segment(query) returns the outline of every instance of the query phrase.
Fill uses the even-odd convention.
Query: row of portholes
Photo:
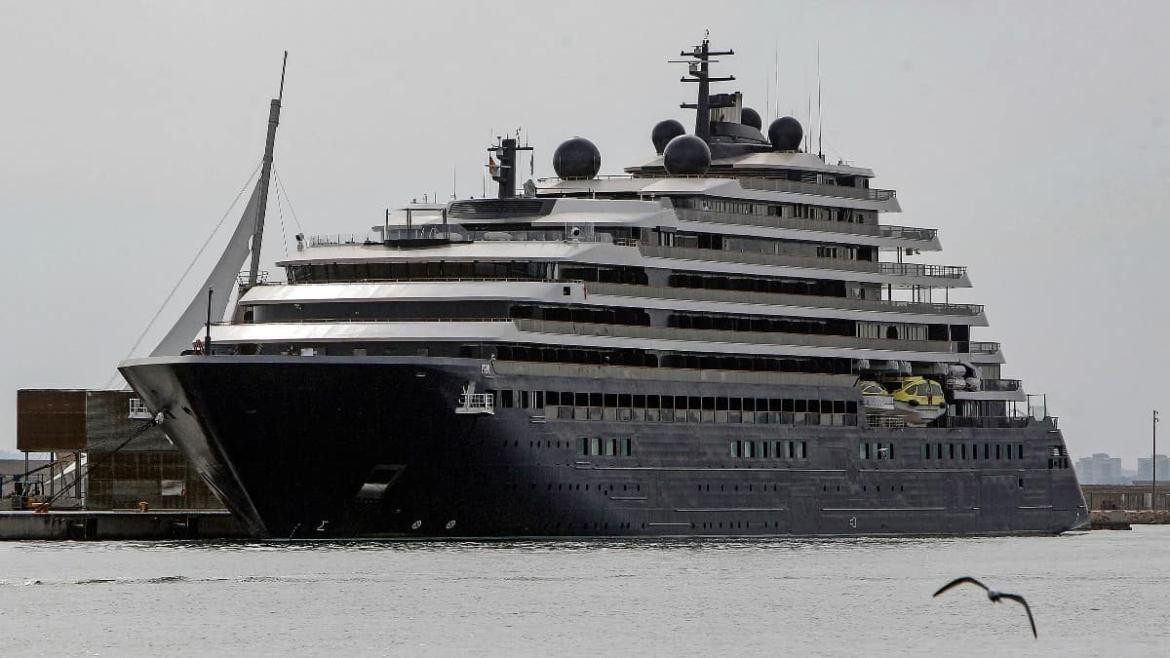
[[[529,440],[529,448],[562,448],[562,442],[558,440],[558,441],[547,440],[542,442],[541,440],[534,441]],[[567,440],[564,443],[564,447],[568,448],[570,444]],[[505,448],[507,445],[507,441],[503,441]]]
[[[546,526],[542,529],[546,531],[550,530],[559,531],[563,529],[568,530],[578,529],[583,531],[594,530],[608,530],[610,525],[607,521],[603,523],[584,523],[577,527],[572,523],[565,524],[557,523],[551,526]],[[616,529],[632,529],[632,522],[621,522],[616,525]],[[645,530],[646,523],[642,522],[640,527]]]
[[[823,492],[831,492],[840,493],[842,489],[841,485],[836,485],[832,488],[828,485],[822,485]],[[894,492],[895,490],[899,492],[904,492],[904,485],[901,484],[897,485],[887,485],[886,492]],[[875,485],[875,491],[879,493],[882,492],[882,485]],[[868,485],[862,485],[862,492],[868,492]],[[849,493],[848,488],[845,493]]]
[[[548,483],[546,487],[546,491],[553,491],[555,486],[555,491],[590,491],[591,485],[586,483],[583,488],[581,483]],[[607,489],[607,485],[598,485],[593,489],[601,493],[613,493],[616,489],[616,485],[609,484]],[[632,485],[628,484],[621,484],[621,491],[630,491],[641,492],[641,487],[639,482]],[[518,491],[520,485],[514,482],[511,487],[511,491]],[[538,485],[535,483],[530,483],[530,490],[536,490]]]
[[[732,522],[728,521],[725,528],[729,530],[734,529],[751,529],[751,522],[737,521]],[[703,522],[700,529],[724,529],[724,522]],[[774,522],[770,527],[768,520],[762,523],[763,528],[767,528],[771,527],[777,529],[781,527],[780,522]],[[692,521],[691,526],[692,529],[697,529],[696,524]]]
[[[717,492],[725,492],[729,491],[736,492],[740,492],[740,484],[732,485],[729,490],[727,485],[719,483]],[[778,491],[778,485],[774,484],[770,485],[770,490],[768,484],[764,484],[759,487],[759,491],[766,492],[770,491],[774,492]],[[706,484],[697,484],[699,492],[708,492],[712,491],[710,483]],[[757,489],[754,484],[747,484],[745,490],[748,492],[755,492]]]

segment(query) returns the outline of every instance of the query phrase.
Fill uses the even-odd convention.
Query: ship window
[[[505,389],[500,392],[501,406],[504,408],[509,408],[513,407],[514,397],[514,391],[510,389]]]
[[[870,449],[869,443],[865,442],[861,442],[859,451],[861,459],[869,459]]]
[[[633,396],[630,394],[619,394],[618,399],[617,406],[620,408],[630,408],[638,405],[634,405],[632,401]]]
[[[571,287],[569,286],[564,286],[563,289],[563,295],[566,296],[570,296],[571,294]]]
[[[520,407],[527,409],[528,408],[532,408],[532,405],[529,391],[525,390],[520,392]]]
[[[739,441],[734,441],[729,443],[730,455],[732,457],[739,457]]]
[[[787,441],[787,455],[789,459],[795,458],[795,446],[793,441]]]
[[[800,441],[800,459],[807,459],[807,441]]]
[[[589,393],[589,406],[598,407],[603,406],[603,393]]]
[[[890,443],[888,447],[887,458],[888,459],[894,459],[894,444]]]
[[[1023,444],[1021,443],[1022,444],[1017,444],[1017,449],[1016,451],[1017,459],[1023,459]]]
[[[995,444],[995,459],[1000,459],[1001,455],[1000,444]]]
[[[955,459],[955,445],[952,443],[948,445],[948,459]]]
[[[931,459],[931,451],[929,442],[923,445],[924,450],[923,451],[923,455],[925,459]]]
[[[966,459],[967,457],[967,448],[966,444],[960,444],[960,458],[962,459]]]
[[[618,442],[616,438],[609,438],[605,443],[605,456],[617,456],[617,444]]]
[[[579,454],[584,455],[588,455],[588,438],[583,437],[578,439]]]
[[[576,393],[572,394],[574,399],[574,405],[576,406],[583,407],[588,406],[588,399],[589,397],[587,393]]]
[[[761,443],[761,448],[762,452],[761,457],[766,459],[770,457],[770,448],[771,442],[765,441]]]
[[[601,439],[598,437],[594,437],[589,439],[589,454],[594,455],[601,455]]]
[[[632,456],[632,439],[628,438],[621,438],[619,444],[619,456]]]
[[[535,408],[540,409],[545,409],[545,391],[535,391],[533,395],[535,400]]]

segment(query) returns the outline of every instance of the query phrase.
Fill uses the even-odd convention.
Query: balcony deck
[[[750,303],[774,305],[828,308],[850,310],[978,317],[984,313],[984,306],[975,304],[952,304],[899,301],[873,300],[788,294],[693,288],[678,288],[607,283],[587,282],[585,286],[588,294],[603,294],[619,296],[644,297],[706,301]]]
[[[940,287],[951,287],[966,278],[967,268],[963,266],[933,265],[913,263],[900,263],[792,256],[763,253],[651,245],[641,244],[639,248],[643,256],[678,259],[807,268],[947,280],[939,281]],[[955,282],[950,286],[946,286],[947,282]]]

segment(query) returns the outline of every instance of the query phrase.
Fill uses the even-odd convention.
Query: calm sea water
[[[0,543],[0,655],[447,655],[477,653],[499,655],[893,655],[1170,655],[1170,526],[1028,538],[937,539],[590,541],[479,543]],[[959,575],[973,575],[1002,590],[1024,594],[1033,604],[1040,637],[1032,639],[1022,607],[1009,603],[991,604],[980,591],[959,589],[932,600],[935,588]]]

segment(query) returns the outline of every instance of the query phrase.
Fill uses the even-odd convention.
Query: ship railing
[[[876,201],[886,201],[896,197],[896,191],[892,190],[817,183],[810,183],[771,178],[738,178],[740,185],[746,189],[786,192]]]
[[[309,247],[362,245],[381,244],[372,240],[368,234],[360,235],[355,233],[347,234],[342,234],[328,234],[308,236],[307,242]]]
[[[866,425],[871,428],[892,429],[905,428],[907,425],[905,417],[900,415],[878,414],[866,414]]]
[[[578,236],[568,236],[564,228],[545,230],[524,230],[470,231],[466,233],[470,240],[488,242],[568,242],[618,244],[620,239],[614,239],[612,235],[602,232],[584,231]],[[632,242],[637,245],[637,240]]]
[[[944,425],[951,428],[1014,429],[1024,428],[1041,421],[1025,416],[947,416]]]
[[[838,271],[879,273],[888,275],[933,278],[961,279],[966,275],[967,267],[960,266],[851,260],[842,258],[822,258],[773,254],[758,252],[640,244],[639,248],[643,256],[692,260],[798,267]]]
[[[997,342],[973,341],[971,342],[962,342],[958,343],[960,352],[975,354],[995,354],[1000,352],[1002,346]]]
[[[929,264],[911,263],[881,262],[880,267],[880,273],[905,276],[962,279],[966,274],[968,269],[964,266],[938,265]]]
[[[792,256],[756,252],[653,245],[641,244],[639,248],[643,256],[679,259],[750,264],[784,266],[821,269],[828,270],[877,273],[881,271],[881,263],[870,261]]]
[[[807,334],[784,332],[739,331],[727,329],[703,329],[591,323],[551,320],[522,319],[518,318],[514,320],[519,331],[556,334],[604,336],[627,338],[679,340],[687,341],[779,345],[791,345],[861,349],[878,349],[935,352],[956,352],[958,343],[944,341],[926,341],[880,338],[866,338],[849,335]]]
[[[441,226],[427,226],[415,228],[392,228],[385,232],[384,241],[389,242],[432,241],[464,242],[470,240],[466,231],[460,227],[449,225],[446,229]]]
[[[831,220],[822,220],[759,214],[736,213],[695,208],[675,207],[676,216],[681,220],[712,223],[733,224],[824,232],[824,233],[874,236],[881,235],[880,225],[853,223]]]
[[[879,225],[881,236],[906,240],[910,240],[933,241],[937,236],[937,229],[899,226],[895,225]]]
[[[919,302],[900,300],[868,300],[864,299],[718,289],[653,286],[630,284],[587,282],[585,287],[589,293],[623,296],[706,301],[721,301],[839,309],[908,312],[931,314],[979,315],[984,312],[984,305]]]
[[[494,414],[494,395],[490,393],[462,393],[459,398],[459,405],[456,409],[456,414]]]
[[[896,198],[896,190],[859,187],[821,183],[811,183],[774,178],[760,177],[745,177],[739,172],[729,172],[711,171],[703,174],[689,175],[668,174],[664,175],[642,174],[636,176],[630,175],[599,175],[594,178],[604,180],[615,180],[669,178],[683,178],[706,179],[717,178],[738,180],[741,186],[745,189],[785,192],[874,201],[885,201]],[[537,180],[538,190],[556,192],[591,192],[592,188],[585,186],[570,189],[552,187],[565,180],[556,178],[543,178]]]
[[[150,420],[155,416],[150,412],[145,403],[141,398],[133,397],[129,399],[128,419],[141,420]]]
[[[240,286],[245,286],[249,285],[250,273],[249,271],[242,271],[237,274],[237,284]],[[260,270],[257,275],[257,285],[264,285],[268,283],[269,276],[269,272],[265,270]]]

